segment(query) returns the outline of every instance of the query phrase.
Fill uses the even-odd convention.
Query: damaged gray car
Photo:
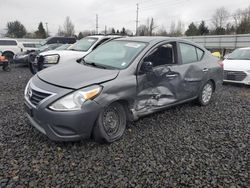
[[[42,71],[35,75],[28,83],[25,90],[25,106],[28,118],[33,126],[53,140],[58,141],[70,141],[93,137],[97,142],[106,142],[111,143],[121,138],[124,133],[127,121],[132,121],[151,113],[182,103],[193,100],[197,100],[200,105],[207,105],[211,100],[213,93],[221,86],[223,78],[223,68],[218,63],[218,59],[212,56],[210,52],[194,43],[179,39],[163,37],[132,37],[116,39],[105,44],[83,58],[79,61],[52,67]]]

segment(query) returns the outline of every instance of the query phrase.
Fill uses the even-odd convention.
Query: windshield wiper
[[[88,65],[99,68],[106,69],[107,67],[103,65],[98,64],[93,62],[86,62],[83,58],[82,62],[84,65]]]

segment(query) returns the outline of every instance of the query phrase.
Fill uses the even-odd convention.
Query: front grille
[[[245,79],[247,75],[245,72],[241,71],[230,71],[224,70],[224,80],[230,80],[237,81],[241,81]]]
[[[28,97],[28,98],[33,105],[37,106],[39,103],[40,102],[51,95],[51,94],[38,91],[31,88],[30,87],[27,93]]]

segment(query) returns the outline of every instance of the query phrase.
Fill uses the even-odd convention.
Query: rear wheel
[[[208,81],[203,87],[201,91],[200,92],[198,99],[199,104],[203,106],[208,105],[210,103],[214,89],[213,83],[210,81]]]
[[[11,69],[8,62],[5,62],[7,63],[3,66],[3,70],[7,72],[10,72],[11,70]]]
[[[37,73],[38,72],[36,66],[35,65],[35,61],[36,55],[32,54],[30,54],[28,59],[28,63],[29,67],[30,70],[33,75]]]
[[[8,61],[12,61],[14,56],[15,55],[11,52],[5,52],[4,51],[3,56],[5,56],[5,57]]]
[[[126,126],[126,114],[124,108],[120,103],[115,102],[110,105],[104,108],[104,109],[99,115],[94,128],[93,133],[94,140],[100,143],[111,143],[115,141],[120,139],[124,133]]]

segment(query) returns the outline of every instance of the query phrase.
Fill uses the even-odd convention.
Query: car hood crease
[[[38,73],[37,76],[42,80],[48,83],[65,88],[76,89],[82,88],[90,85],[97,84],[112,80],[116,78],[119,72],[119,70],[117,70],[103,69],[80,64],[75,62],[71,63],[71,65],[67,64],[55,66],[46,69]]]

